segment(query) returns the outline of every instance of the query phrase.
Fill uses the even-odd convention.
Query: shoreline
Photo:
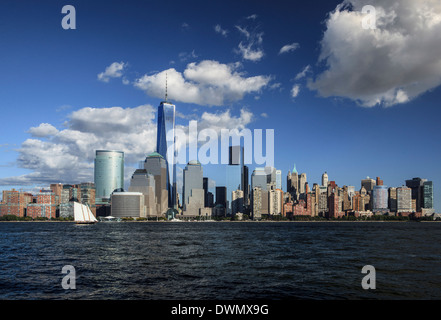
[[[183,220],[179,221],[159,221],[153,220],[151,221],[121,221],[117,222],[111,221],[98,221],[97,223],[113,224],[116,223],[179,223],[183,222],[188,223],[312,223],[355,223],[383,223],[388,222],[397,223],[430,222],[428,223],[435,222],[441,222],[441,221],[431,220],[423,220],[419,221],[411,220],[352,220],[354,221],[346,220],[339,221],[335,220],[311,220],[285,221],[287,220],[275,221],[268,220],[262,221],[247,220],[245,221],[230,221],[226,220],[214,221],[216,220],[208,221],[187,221]],[[53,220],[31,221],[24,221],[17,220],[13,221],[0,221],[0,223],[71,223],[75,224],[75,221],[61,221]]]

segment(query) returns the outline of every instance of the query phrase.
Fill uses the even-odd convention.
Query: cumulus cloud
[[[50,124],[46,123],[42,123],[37,127],[32,127],[27,131],[34,137],[46,137],[54,135],[58,133],[58,131],[55,127]]]
[[[407,102],[441,84],[441,2],[436,0],[404,0],[400,1],[384,0],[373,0],[368,3],[375,8],[376,18],[376,29],[362,28],[366,14],[361,12],[365,2],[358,0],[346,0],[330,13],[326,22],[326,30],[321,41],[321,50],[319,61],[325,63],[325,70],[308,84],[309,88],[318,91],[321,96],[326,97],[335,96],[348,98],[357,101],[361,106],[371,107],[377,105],[389,106]]]
[[[211,60],[205,60],[198,63],[189,63],[183,73],[182,73],[173,68],[168,69],[152,75],[145,75],[135,81],[135,87],[145,90],[147,94],[154,97],[161,98],[165,96],[165,82],[167,74],[168,94],[170,100],[212,106],[220,106],[226,103],[241,100],[245,94],[258,92],[270,82],[271,77],[267,76],[260,76],[246,77],[244,73],[240,71],[241,63],[229,64],[224,64]]]
[[[47,185],[51,183],[76,183],[93,181],[95,151],[100,149],[119,150],[124,151],[126,168],[125,173],[126,179],[129,179],[138,163],[156,149],[156,116],[157,108],[150,105],[143,105],[133,108],[112,107],[106,108],[82,108],[71,113],[64,125],[64,129],[60,130],[49,124],[41,124],[28,130],[32,137],[24,141],[18,150],[17,167],[30,170],[28,174],[0,179],[0,185],[22,186],[41,185]],[[198,123],[198,130],[210,128],[219,133],[221,129],[243,129],[254,119],[251,112],[242,109],[239,115],[232,115],[229,109],[223,112],[213,113],[205,112],[199,117],[194,118]],[[176,127],[188,132],[188,126],[179,125]]]
[[[122,76],[123,75],[123,71],[127,64],[123,62],[113,62],[110,66],[106,67],[105,71],[101,73],[98,74],[98,80],[105,82],[109,82],[110,78],[118,78]]]
[[[291,43],[293,44],[289,44],[285,45],[280,49],[279,54],[287,53],[293,51],[294,51],[300,47],[301,46],[297,43]]]

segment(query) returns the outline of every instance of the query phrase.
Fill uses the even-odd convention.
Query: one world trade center
[[[176,154],[175,137],[175,105],[167,102],[167,95],[166,100],[160,103],[158,109],[157,142],[157,152],[167,161],[167,185],[169,205],[170,208],[176,208],[177,204],[176,199],[176,169],[175,158]]]

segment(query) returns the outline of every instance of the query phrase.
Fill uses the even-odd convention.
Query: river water
[[[68,222],[15,222],[0,224],[0,299],[13,300],[48,299],[177,300],[298,299],[441,299],[441,223],[387,222],[151,222],[101,222],[94,225],[78,225]],[[364,265],[375,267],[375,289],[365,290],[360,283],[366,275],[361,272]],[[63,289],[62,281],[66,274],[61,271],[66,264],[75,268],[75,289]]]

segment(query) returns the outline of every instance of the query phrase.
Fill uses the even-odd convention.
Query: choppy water
[[[21,222],[17,223],[0,223],[0,299],[150,299],[157,300],[180,299],[222,299],[441,299],[441,223],[362,223],[358,222],[332,223],[288,223],[284,222],[250,223],[195,222],[191,223],[98,223],[94,225],[76,225],[72,223],[43,223]],[[360,272],[364,265],[373,265],[376,269],[376,290],[364,290],[360,284],[365,275]],[[61,283],[64,276],[61,271],[64,265],[74,265],[76,273],[76,290],[63,290]]]

